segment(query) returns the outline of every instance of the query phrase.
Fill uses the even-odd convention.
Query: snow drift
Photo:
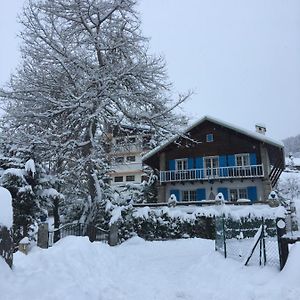
[[[273,300],[292,299],[296,300],[300,299],[300,288],[299,284],[300,272],[300,245],[293,246],[286,268],[280,273],[276,268],[245,267],[240,263],[229,259],[225,259],[214,250],[214,241],[196,239],[178,240],[163,242],[148,242],[136,237],[114,248],[99,242],[90,243],[87,238],[77,237],[69,237],[60,241],[53,247],[47,250],[36,248],[27,256],[17,252],[14,259],[14,268],[12,272],[0,259],[0,282],[1,300],[23,299],[28,300],[72,299],[107,300],[148,300],[159,299],[163,300],[184,299],[196,300],[201,299],[268,299]]]

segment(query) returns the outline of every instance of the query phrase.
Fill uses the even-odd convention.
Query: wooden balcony
[[[222,180],[222,179],[249,178],[255,178],[264,177],[263,165],[261,164],[259,165],[239,166],[221,167],[217,168],[199,169],[178,170],[166,171],[160,171],[160,183],[173,182],[200,181],[211,180],[219,179]]]

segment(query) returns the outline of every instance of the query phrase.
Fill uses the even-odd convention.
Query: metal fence
[[[271,265],[279,268],[279,259],[278,242],[276,228],[276,220],[271,219],[257,218],[253,219],[247,218],[243,218],[236,220],[226,217],[223,215],[216,218],[216,236],[215,247],[217,251],[223,254],[225,258],[231,258],[242,262],[249,265]]]
[[[92,225],[80,223],[68,223],[70,224],[66,224],[59,228],[52,231],[49,231],[49,240],[48,244],[50,248],[51,246],[58,240],[67,236],[88,236],[91,242],[96,241],[101,241],[107,243],[109,238],[109,231],[103,229]]]

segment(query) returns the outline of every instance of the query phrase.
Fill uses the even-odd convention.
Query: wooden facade
[[[208,117],[204,117],[182,135],[176,137],[172,140],[159,147],[144,157],[144,163],[159,171],[162,192],[159,200],[163,202],[167,200],[170,193],[176,191],[176,184],[178,188],[177,194],[185,189],[195,190],[196,197],[202,193],[202,197],[208,198],[207,191],[222,191],[227,194],[231,191],[234,191],[234,187],[248,188],[248,197],[251,189],[257,189],[258,196],[252,196],[252,200],[266,200],[267,195],[275,185],[284,167],[284,159],[283,146],[259,133],[251,133],[224,122]],[[247,165],[243,164],[239,165],[236,159],[240,156],[248,156]],[[215,162],[213,166],[206,166],[210,158],[214,158]],[[239,182],[249,180],[249,185],[245,187]],[[229,181],[231,184],[224,184],[224,181]],[[177,184],[186,185],[184,188]],[[185,160],[182,164],[179,160]],[[206,183],[205,187],[202,185]]]

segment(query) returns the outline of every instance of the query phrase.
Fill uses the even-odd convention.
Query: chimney
[[[255,123],[256,132],[264,135],[266,134],[266,128],[265,124],[257,123],[256,125]]]

